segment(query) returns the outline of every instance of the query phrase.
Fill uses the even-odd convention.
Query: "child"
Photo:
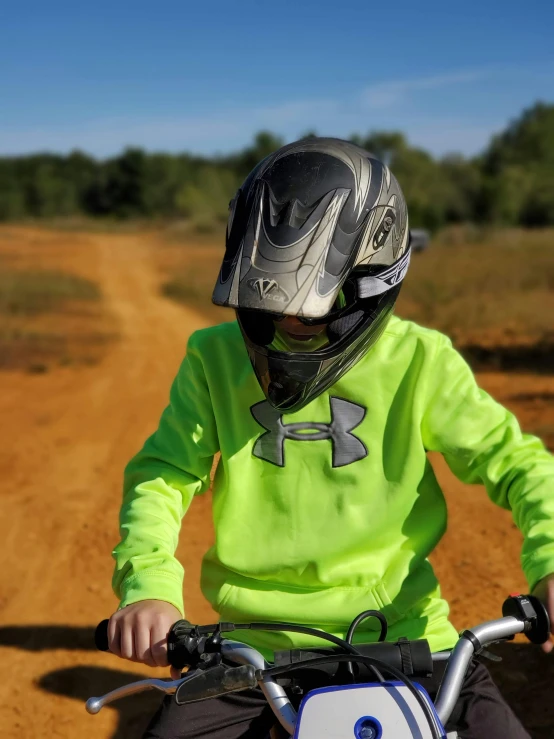
[[[477,387],[470,369],[444,336],[391,315],[410,257],[407,208],[398,183],[386,166],[366,151],[339,139],[311,138],[286,146],[262,161],[248,177],[231,203],[225,255],[213,297],[215,303],[235,308],[237,320],[193,334],[158,429],[127,467],[121,519],[122,540],[115,549],[114,588],[122,603],[110,621],[109,634],[112,652],[151,665],[166,665],[165,637],[170,626],[183,615],[182,568],[174,556],[181,520],[194,496],[209,489],[213,456],[222,452],[212,489],[216,542],[203,560],[202,591],[224,621],[280,621],[316,625],[344,638],[349,624],[361,610],[380,609],[389,622],[389,640],[427,638],[433,651],[451,648],[458,638],[428,559],[446,529],[446,504],[425,453],[440,450],[454,473],[465,482],[483,482],[493,501],[511,511],[525,537],[521,561],[531,589],[540,584],[542,598],[554,600],[554,497],[552,493],[553,460],[538,439],[521,433],[515,418]],[[182,707],[167,699],[144,736],[159,739],[264,737],[275,720],[260,693],[252,691]],[[527,733],[502,699],[483,665],[472,663],[452,728],[473,739],[522,739]],[[241,632],[241,639],[266,652],[310,643],[308,637],[287,633]],[[376,641],[379,626],[370,619],[356,635],[359,642]]]

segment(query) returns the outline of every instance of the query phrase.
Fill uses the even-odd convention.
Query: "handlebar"
[[[207,662],[210,656],[219,652],[219,639],[213,640],[213,633],[219,626],[219,631],[234,631],[237,624],[225,624],[197,627],[186,621],[177,621],[168,633],[168,663],[178,669],[194,667]],[[384,642],[356,645],[351,652],[382,661],[410,677],[428,677],[433,671],[433,661],[428,641],[424,639],[412,640],[402,639],[395,643]],[[274,666],[294,665],[313,658],[343,654],[343,649],[336,647],[332,649],[324,648],[294,649],[275,652]],[[98,624],[94,636],[96,648],[102,651],[109,651],[107,630],[109,621],[105,620]],[[330,677],[334,677],[338,663],[330,659],[328,664],[322,665],[321,670]],[[361,674],[357,676],[362,680],[367,676]],[[290,626],[284,623],[283,627]]]
[[[220,632],[243,628],[268,626],[285,630],[294,626],[289,624],[219,624],[197,628],[184,621],[175,623],[168,635],[168,659],[174,667],[181,668],[186,665],[198,669],[187,672],[180,680],[143,680],[113,691],[100,698],[90,698],[85,707],[91,713],[96,713],[106,704],[121,697],[149,688],[157,689],[169,694],[176,693],[176,701],[181,704],[195,700],[201,700],[259,685],[282,726],[292,735],[296,721],[296,713],[283,687],[279,685],[274,676],[305,665],[349,661],[377,665],[383,672],[419,675],[429,674],[430,658],[433,662],[447,659],[448,663],[435,702],[436,712],[443,725],[448,721],[460,693],[470,660],[487,646],[496,642],[513,638],[517,633],[524,633],[531,642],[538,644],[548,641],[550,630],[549,617],[543,604],[535,596],[511,595],[502,606],[503,618],[481,624],[463,632],[451,653],[431,654],[427,646],[427,658],[421,662],[420,671],[407,672],[405,668],[412,658],[403,661],[400,671],[393,662],[419,643],[402,640],[398,644],[380,643],[355,647],[335,637],[329,640],[344,644],[349,649],[335,650],[293,650],[277,653],[275,665],[269,665],[257,650],[240,642],[223,639]],[[103,651],[108,650],[107,619],[98,625],[95,635],[96,646]],[[228,667],[221,664],[221,660],[248,667]],[[316,659],[305,659],[315,655]],[[382,678],[378,670],[373,671]]]

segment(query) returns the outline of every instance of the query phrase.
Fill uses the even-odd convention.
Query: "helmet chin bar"
[[[283,411],[283,412],[290,411],[302,400],[302,391],[301,387],[296,393],[290,386],[286,387],[278,381],[271,381],[268,386],[267,397],[272,406]]]
[[[284,386],[280,382],[276,381],[271,381],[268,386],[267,393],[268,398],[274,407],[279,407],[281,398],[285,390]]]
[[[262,389],[269,403],[275,408],[283,412],[293,412],[300,409],[313,398],[305,399],[305,395],[319,374],[321,367],[321,361],[298,362],[293,359],[289,360],[278,359],[270,356],[262,356],[254,349],[249,349],[250,358]],[[261,375],[257,372],[262,363],[265,367],[265,371]]]
[[[255,344],[249,336],[239,318],[239,323],[252,365],[264,395],[272,406],[284,413],[293,413],[301,409],[338,381],[371,348],[381,335],[387,324],[400,288],[399,284],[383,296],[379,309],[374,314],[368,314],[365,320],[356,329],[349,332],[334,345],[309,354],[295,355],[291,353],[275,352]]]

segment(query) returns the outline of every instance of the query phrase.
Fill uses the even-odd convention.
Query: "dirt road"
[[[88,730],[96,737],[112,736],[117,722],[116,711],[110,710],[92,720],[85,715],[82,703],[47,692],[35,684],[54,670],[70,669],[70,673],[51,676],[48,686],[56,692],[59,681],[73,683],[80,699],[79,682],[87,670],[73,666],[86,664],[118,670],[119,664],[108,656],[74,651],[83,632],[29,628],[47,624],[87,626],[112,613],[116,604],[109,587],[111,569],[110,550],[117,538],[117,515],[123,465],[152,430],[166,402],[169,386],[182,358],[188,334],[206,324],[200,316],[159,297],[156,271],[146,242],[130,237],[89,237],[89,248],[82,251],[82,269],[98,276],[122,338],[100,366],[76,370],[62,369],[44,375],[2,374],[0,456],[2,486],[0,536],[4,548],[0,595],[1,622],[22,628],[19,632],[4,633],[4,645],[11,635],[19,646],[2,650],[3,678],[0,685],[0,726],[5,737],[73,737]],[[202,609],[198,588],[197,530],[205,540],[210,534],[207,501],[199,500],[188,520],[181,553],[186,563],[191,552],[189,607],[191,617],[207,617],[207,608]]]
[[[150,671],[92,651],[92,626],[115,610],[116,603],[109,586],[112,568],[110,551],[117,538],[117,516],[123,465],[153,429],[166,402],[169,386],[184,352],[187,336],[207,322],[202,316],[159,297],[154,257],[147,239],[131,236],[90,235],[78,258],[71,252],[72,266],[99,279],[121,336],[100,366],[80,368],[61,368],[43,375],[1,373],[0,448],[2,572],[0,576],[0,648],[3,676],[0,682],[0,729],[3,736],[17,739],[94,736],[99,739],[136,737],[158,698],[154,696],[128,700],[91,718],[84,711],[84,700]],[[434,558],[446,595],[452,599],[454,619],[459,627],[496,616],[505,593],[526,587],[518,566],[520,538],[507,513],[492,507],[482,490],[458,484],[438,460],[436,464],[452,511],[450,529]],[[190,620],[210,620],[211,614],[198,589],[200,557],[212,538],[208,497],[196,500],[185,521],[179,552],[187,571],[187,607]],[[525,417],[553,423],[548,399],[554,397],[554,377],[487,375],[482,383]],[[521,695],[527,674],[542,671],[547,687],[554,662],[522,646],[506,685],[512,695]],[[533,690],[535,727],[554,725],[544,694]],[[536,737],[551,736],[537,730]]]

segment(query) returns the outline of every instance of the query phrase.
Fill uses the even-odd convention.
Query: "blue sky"
[[[402,130],[412,142],[437,154],[455,151],[473,155],[485,146],[490,136],[538,99],[554,102],[554,3],[548,0],[526,2],[454,0],[389,3],[283,0],[277,3],[249,0],[189,2],[97,0],[93,3],[20,1],[3,4],[0,25],[0,154],[13,154],[47,150],[65,152],[77,147],[101,157],[116,153],[127,145],[140,145],[150,150],[224,152],[246,145],[257,130],[265,127],[291,140],[309,130],[340,136],[377,129]]]

